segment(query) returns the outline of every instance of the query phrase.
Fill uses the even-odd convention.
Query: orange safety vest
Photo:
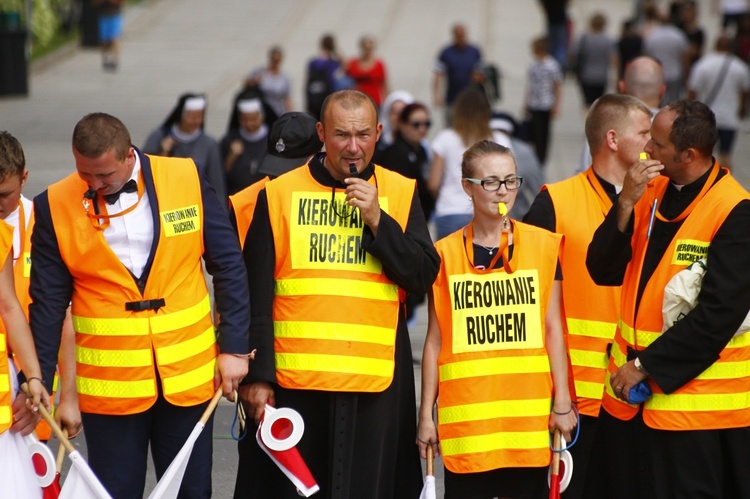
[[[8,341],[4,325],[0,330],[0,433],[5,432],[12,424],[12,403],[13,395],[11,392],[11,382],[10,378]],[[0,258],[4,262],[8,255],[12,249],[13,239],[13,227],[3,221],[0,221]]]
[[[627,268],[622,288],[621,318],[617,329],[608,370],[610,374],[627,362],[627,346],[640,350],[647,347],[661,335],[663,323],[662,312],[664,288],[669,279],[694,261],[707,255],[711,241],[732,209],[741,201],[750,196],[728,173],[715,183],[698,202],[684,220],[645,287],[635,316],[636,296],[648,242],[646,232],[654,199],[661,196],[669,180],[664,177],[656,178],[653,188],[649,187],[634,209],[634,234],[632,240],[633,257]],[[655,383],[650,382],[654,395],[644,404],[643,419],[649,427],[666,430],[694,430],[744,427],[750,425],[750,360],[750,335],[744,334],[734,337],[722,351],[718,360],[702,373],[671,394],[664,394]],[[607,379],[603,404],[607,412],[622,420],[629,420],[637,413],[638,407],[617,399]]]
[[[363,223],[360,211],[346,205],[344,189],[335,190],[335,210],[343,216],[337,216],[331,206],[332,189],[316,182],[306,166],[282,175],[266,184],[270,220],[276,252],[275,271],[275,295],[273,307],[275,361],[277,382],[285,388],[353,392],[381,392],[391,384],[395,365],[395,343],[401,297],[398,286],[386,276],[382,263],[362,247]],[[376,165],[374,176],[369,180],[377,184],[380,207],[405,230],[416,182]]]
[[[550,463],[548,424],[553,395],[553,384],[545,341],[545,320],[556,269],[562,236],[530,225],[514,222],[514,252],[510,262],[513,272],[508,274],[503,268],[489,271],[474,269],[466,253],[463,231],[459,231],[437,242],[436,248],[442,260],[440,271],[433,286],[434,304],[442,340],[438,363],[439,380],[438,425],[444,464],[454,473],[471,473],[511,467],[542,467]]]
[[[234,210],[237,225],[237,229],[240,245],[243,249],[248,230],[252,222],[253,217],[258,195],[265,185],[270,179],[267,176],[262,179],[254,183],[242,190],[234,194],[229,196],[229,201]]]
[[[156,198],[150,204],[159,209],[159,225],[154,228],[154,235],[159,238],[153,263],[142,295],[134,278],[109,247],[102,232],[88,218],[83,195],[89,187],[75,174],[49,187],[48,194],[51,215],[61,256],[73,278],[72,314],[76,340],[76,378],[80,407],[83,412],[124,415],[143,412],[153,405],[157,397],[157,370],[165,400],[177,406],[197,405],[211,398],[218,349],[210,312],[210,303],[201,263],[203,251],[203,207],[198,173],[191,159],[150,156]],[[149,299],[153,308],[137,309]]]
[[[567,330],[567,340],[572,366],[579,413],[597,418],[600,409],[608,360],[607,347],[614,339],[620,303],[620,287],[595,285],[585,265],[588,246],[595,232],[613,205],[591,168],[588,170],[564,181],[545,186],[553,202],[556,222],[555,232],[565,235],[565,243],[562,249],[561,262],[564,278],[562,282],[562,294]]]

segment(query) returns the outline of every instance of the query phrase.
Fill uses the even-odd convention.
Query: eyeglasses
[[[430,128],[432,124],[430,120],[426,120],[428,121],[418,121],[410,122],[410,126],[414,128],[415,129],[417,129],[421,127]]]
[[[522,184],[523,178],[517,176],[501,180],[494,178],[483,179],[465,178],[468,181],[482,186],[485,191],[498,191],[504,184],[507,190],[517,190]]]

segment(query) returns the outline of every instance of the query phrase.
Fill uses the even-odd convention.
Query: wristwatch
[[[639,358],[637,356],[634,360],[634,365],[638,371],[642,373],[646,376],[650,376],[641,363]]]

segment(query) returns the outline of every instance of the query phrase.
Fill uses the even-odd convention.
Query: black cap
[[[288,112],[279,117],[272,125],[268,138],[268,153],[264,158],[258,170],[259,173],[274,176],[278,176],[304,164],[310,156],[322,149],[323,144],[319,139],[316,126],[317,120],[309,114],[300,112]]]

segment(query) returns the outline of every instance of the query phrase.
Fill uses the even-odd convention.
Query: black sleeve
[[[213,284],[216,306],[221,318],[218,328],[218,339],[221,353],[245,354],[249,352],[248,334],[250,315],[246,271],[243,262],[238,240],[225,211],[220,204],[212,187],[205,179],[201,177],[201,185],[204,214],[204,257],[207,271],[213,278]]]
[[[750,308],[750,250],[750,201],[745,200],[733,209],[713,238],[709,247],[707,258],[708,264],[696,307],[639,354],[642,364],[656,384],[666,393],[671,393],[696,377],[715,362],[743,321]]]
[[[433,245],[422,211],[415,186],[408,221],[405,230],[390,216],[382,209],[377,238],[366,225],[363,230],[363,247],[371,254],[380,260],[384,267],[386,276],[397,285],[409,293],[416,294],[424,294],[430,289],[437,275],[440,264],[440,259]]]
[[[275,250],[272,230],[270,223],[266,190],[262,189],[259,193],[252,221],[245,239],[243,255],[247,271],[251,307],[250,348],[256,350],[255,360],[251,362],[248,376],[245,381],[261,381],[276,382],[275,369],[273,320]]]
[[[72,297],[73,279],[61,257],[50,213],[47,191],[34,198],[35,223],[31,239],[31,254],[32,262],[30,280],[30,295],[33,302],[29,305],[30,325],[44,381],[48,392],[52,393],[52,386],[61,340],[62,328],[68,306]]]
[[[556,216],[552,199],[547,189],[542,189],[537,195],[522,221],[529,224],[554,232],[556,231]]]
[[[632,215],[627,233],[620,232],[617,225],[618,202],[614,201],[613,205],[602,223],[595,232],[588,248],[586,259],[586,266],[594,282],[601,286],[618,286],[622,285],[627,266],[632,257],[631,241],[633,230],[633,219]]]

